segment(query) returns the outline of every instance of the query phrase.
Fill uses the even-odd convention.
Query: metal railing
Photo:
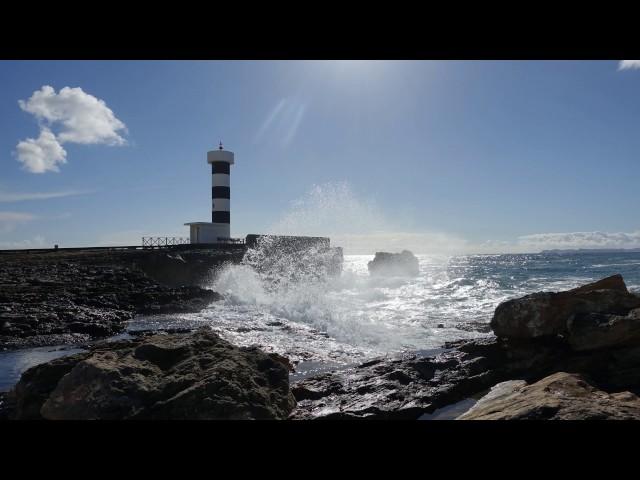
[[[188,244],[190,243],[190,239],[186,237],[142,237],[142,248],[159,248],[171,246]]]

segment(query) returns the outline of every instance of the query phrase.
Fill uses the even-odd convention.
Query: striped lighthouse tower
[[[230,166],[234,164],[234,153],[224,149],[221,141],[218,149],[207,152],[207,162],[211,164],[212,180],[212,221],[219,240],[230,238]]]

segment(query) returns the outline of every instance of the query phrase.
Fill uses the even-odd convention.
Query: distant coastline
[[[544,254],[569,254],[592,253],[640,253],[640,248],[623,249],[623,248],[614,249],[608,248],[597,248],[587,249],[581,248],[583,249],[557,249],[543,250],[539,253]]]

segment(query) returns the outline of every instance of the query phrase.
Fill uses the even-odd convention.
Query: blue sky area
[[[237,158],[231,172],[232,236],[266,232],[331,235],[333,244],[346,246],[348,253],[370,253],[380,249],[409,248],[422,253],[475,253],[532,252],[547,248],[640,247],[640,160],[640,69],[640,62],[594,61],[94,61],[3,61],[0,70],[0,248],[138,244],[142,235],[188,235],[187,221],[210,221],[210,174],[205,155],[221,141]]]

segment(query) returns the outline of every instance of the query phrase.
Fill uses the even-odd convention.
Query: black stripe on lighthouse
[[[212,199],[221,198],[226,199],[230,199],[230,187],[224,186],[213,186],[212,189]]]
[[[230,164],[226,162],[212,162],[212,174],[230,174]]]
[[[230,222],[230,212],[226,211],[213,211],[212,214],[212,222],[215,223],[224,223],[229,224]]]

